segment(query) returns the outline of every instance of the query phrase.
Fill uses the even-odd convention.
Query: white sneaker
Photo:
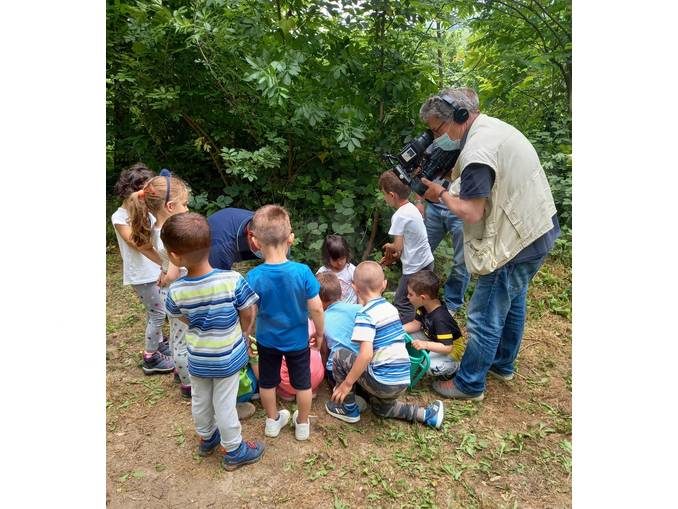
[[[295,410],[292,416],[292,423],[295,428],[295,438],[299,441],[304,441],[309,439],[310,433],[310,419],[305,423],[298,423],[297,420],[298,414],[298,410]]]
[[[278,418],[276,419],[266,418],[265,427],[265,435],[269,437],[277,437],[279,434],[281,429],[289,422],[290,416],[289,411],[285,409],[281,409],[278,413]]]

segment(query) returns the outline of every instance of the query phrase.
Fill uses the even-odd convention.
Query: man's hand
[[[446,192],[445,188],[441,185],[437,183],[432,182],[426,178],[422,178],[421,180],[423,184],[427,186],[427,189],[424,195],[424,198],[434,203],[438,203],[441,192]]]
[[[343,403],[346,397],[352,390],[352,386],[345,381],[335,387],[331,397],[331,400],[339,404]]]

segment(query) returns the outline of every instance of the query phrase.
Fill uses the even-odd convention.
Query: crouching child
[[[407,297],[416,310],[415,319],[404,325],[404,330],[412,335],[412,346],[418,350],[425,350],[429,352],[430,362],[428,374],[442,380],[449,380],[458,370],[465,346],[460,329],[456,321],[442,304],[438,297],[440,281],[434,272],[429,270],[423,270],[411,276],[407,283]]]
[[[396,399],[406,391],[410,382],[410,361],[404,339],[405,333],[396,308],[381,296],[387,284],[381,265],[371,260],[358,265],[354,274],[353,285],[362,309],[356,316],[351,340],[359,345],[358,353],[342,347],[337,348],[332,355],[334,380],[336,384],[330,400],[326,404],[326,411],[332,416],[349,423],[360,421],[360,411],[355,399],[354,384],[361,386],[370,396],[370,404],[374,413],[382,417],[421,422],[435,428],[440,428],[444,415],[443,403],[439,399],[424,408]]]

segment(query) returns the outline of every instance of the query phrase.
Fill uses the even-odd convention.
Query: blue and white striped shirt
[[[410,385],[410,361],[404,340],[405,333],[396,308],[382,297],[378,297],[366,303],[356,317],[352,337],[352,341],[356,342],[369,341],[373,343],[373,357],[368,367],[369,373],[380,383],[387,385]]]
[[[191,375],[207,378],[226,378],[236,373],[248,362],[247,343],[243,338],[238,311],[250,307],[260,299],[240,274],[234,271],[214,269],[207,274],[196,278],[182,277],[170,285],[166,301],[167,314],[173,317],[186,317],[189,323],[186,338],[188,354],[188,370]]]

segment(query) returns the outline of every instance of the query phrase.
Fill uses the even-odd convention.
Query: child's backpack
[[[430,366],[430,359],[428,351],[424,350],[418,350],[412,346],[412,339],[409,334],[405,333],[405,340],[406,346],[410,359],[410,377],[411,379],[409,389],[411,389],[424,377]]]
[[[241,403],[242,402],[251,401],[254,395],[258,393],[258,383],[251,366],[250,366],[249,362],[245,367],[240,370],[239,377],[239,384],[237,396],[237,402]]]

